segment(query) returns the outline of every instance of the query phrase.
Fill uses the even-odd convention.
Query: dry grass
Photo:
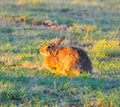
[[[44,3],[45,2],[47,1],[45,0],[18,0],[17,5],[32,5],[36,6]]]

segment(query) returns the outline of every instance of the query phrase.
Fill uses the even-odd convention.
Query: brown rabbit
[[[40,55],[41,53],[44,57],[44,61],[46,65],[46,66],[49,70],[57,75],[73,76],[77,76],[81,74],[80,73],[85,71],[86,72],[91,72],[92,70],[92,64],[86,53],[86,52],[79,48],[71,46],[65,46],[63,47],[61,46],[65,38],[63,35],[62,37],[56,40],[56,42],[52,42],[47,44],[40,49]]]

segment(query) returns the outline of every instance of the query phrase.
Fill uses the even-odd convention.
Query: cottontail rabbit
[[[63,47],[61,46],[65,39],[65,37],[63,36],[61,37],[54,42],[49,43],[44,46],[40,49],[40,55],[41,53],[44,57],[44,61],[46,65],[46,66],[49,70],[57,75],[70,76],[77,76],[81,74],[79,73],[86,72],[91,72],[92,70],[92,64],[86,53],[86,52],[79,48],[71,46],[65,46]]]

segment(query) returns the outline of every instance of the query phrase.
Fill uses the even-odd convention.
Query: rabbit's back
[[[66,46],[68,47],[63,47],[60,52],[60,56],[62,61],[59,61],[64,63],[62,64],[67,64],[65,65],[69,67],[69,68],[73,67],[74,68],[79,69],[79,72],[86,72],[84,71],[89,72],[93,71],[92,70],[92,64],[88,56],[84,50],[80,49],[81,48]]]
[[[83,71],[90,72],[91,74],[92,70],[92,63],[87,54],[85,51],[79,48],[74,47],[72,47],[76,49],[79,55],[79,60],[81,72],[85,72]]]

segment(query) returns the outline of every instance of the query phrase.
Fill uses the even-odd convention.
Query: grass
[[[120,14],[119,7],[120,9],[120,4],[119,0],[111,1],[113,0],[105,1],[106,0],[100,1],[78,0],[62,1],[56,1],[52,0],[49,2],[45,0],[43,1],[34,0],[34,2],[30,0],[22,2],[22,0],[17,1],[13,0],[9,1],[2,1],[0,4],[0,69],[0,107],[17,107],[15,106],[23,107],[61,107],[75,107],[79,106],[84,107],[103,107],[119,107],[120,105],[119,99],[120,99],[120,46],[120,20]],[[48,71],[44,66],[43,61],[43,57],[40,55],[39,50],[44,44],[49,42],[51,40],[62,35],[71,37],[69,42],[65,44],[74,45],[84,49],[88,54],[92,62],[95,73],[91,75],[92,74],[82,74],[78,77],[70,78],[68,77],[56,76]],[[64,25],[66,26],[64,30],[56,30],[52,29],[52,26],[46,26],[39,24],[35,24],[39,22],[43,22],[46,20],[50,20],[55,23],[55,27]],[[103,44],[107,44],[102,47]]]

